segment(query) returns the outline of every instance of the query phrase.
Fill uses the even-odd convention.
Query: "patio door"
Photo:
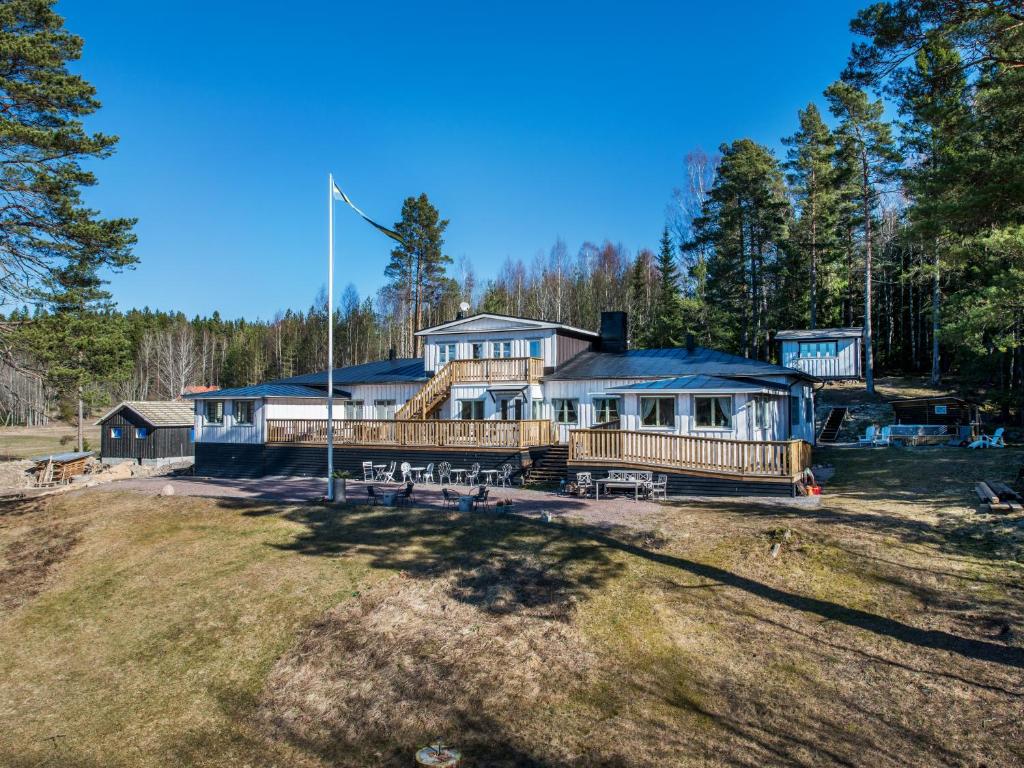
[[[498,399],[498,418],[502,420],[522,420],[523,416],[523,398],[518,397],[502,397]]]

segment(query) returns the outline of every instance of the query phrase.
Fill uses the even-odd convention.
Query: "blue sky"
[[[573,253],[585,241],[619,241],[631,251],[656,246],[672,189],[683,184],[682,157],[694,147],[712,151],[722,142],[747,136],[779,149],[779,138],[795,131],[797,109],[816,99],[843,67],[852,40],[847,22],[866,1],[554,3],[409,2],[162,2],[62,0],[57,6],[69,29],[85,38],[84,56],[76,68],[93,83],[104,106],[88,127],[121,136],[118,153],[96,167],[101,183],[86,198],[106,215],[137,216],[139,267],[111,278],[111,289],[121,308],[148,306],[229,317],[270,318],[280,309],[308,307],[326,279],[326,175],[331,170],[356,204],[385,225],[397,219],[403,197],[425,191],[450,221],[446,251],[470,259],[480,279],[495,274],[507,257],[532,259],[561,236]],[[346,209],[337,209],[337,291],[352,283],[363,295],[382,285],[390,243]]]

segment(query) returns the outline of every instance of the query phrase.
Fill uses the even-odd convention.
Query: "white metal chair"
[[[443,461],[438,464],[438,481],[442,484],[451,482],[451,466],[449,462]]]
[[[392,461],[389,466],[381,470],[378,480],[386,482],[395,482],[394,477],[396,466],[396,462]]]
[[[406,461],[401,463],[400,467],[402,482],[412,482],[411,468],[411,464]]]
[[[996,429],[992,436],[982,435],[977,439],[970,443],[968,447],[973,449],[980,448],[1002,448],[1007,447],[1003,438],[1004,428],[1001,427]]]
[[[362,468],[365,482],[373,482],[375,479],[374,474],[374,470],[372,461],[362,461]]]
[[[667,485],[668,479],[666,474],[657,474],[650,487],[649,493],[650,499],[667,499]]]
[[[425,483],[435,483],[434,474],[434,463],[430,461],[424,468],[421,474],[421,481]]]
[[[477,482],[480,472],[480,463],[473,463],[470,468],[467,474],[467,485],[473,485]]]
[[[505,463],[507,464],[502,465],[497,476],[497,480],[502,487],[509,487],[512,483],[511,478],[513,470],[512,464]]]
[[[858,445],[868,445],[873,446],[875,443],[877,429],[873,424],[867,428],[864,436],[858,438]]]

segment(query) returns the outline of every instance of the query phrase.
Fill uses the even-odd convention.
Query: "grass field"
[[[75,425],[53,424],[45,427],[0,427],[0,459],[7,457],[26,458],[75,450],[77,437]],[[84,436],[91,449],[98,450],[100,445],[100,437],[99,428],[90,424],[85,427]]]
[[[1014,477],[1023,454],[1015,450],[978,452],[939,449],[819,452],[838,469],[821,509],[737,505],[734,501],[670,505],[650,530],[610,529],[489,515],[469,516],[417,510],[322,509],[92,491],[0,510],[0,764],[6,766],[408,766],[414,749],[440,736],[463,748],[467,766],[936,766],[1013,766],[1024,760],[1024,607],[1021,524],[974,515],[970,482],[980,476]]]

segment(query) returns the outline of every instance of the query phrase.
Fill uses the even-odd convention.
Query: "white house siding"
[[[374,401],[379,400],[395,400],[397,409],[420,388],[421,384],[413,383],[351,385],[346,387],[353,401],[363,401],[363,410],[356,414],[356,418],[374,419]],[[326,398],[274,398],[268,401],[269,414],[266,418],[277,419],[326,419],[327,412]],[[338,419],[346,418],[344,406],[347,399],[336,397],[334,407],[334,416]]]
[[[555,332],[554,328],[553,329],[510,330],[506,331],[495,330],[467,333],[430,335],[425,337],[424,352],[424,367],[427,372],[435,371],[440,365],[438,347],[444,344],[456,344],[456,359],[472,359],[472,343],[484,343],[484,358],[492,358],[491,343],[495,341],[511,341],[511,357],[529,357],[529,340],[534,339],[541,340],[541,353],[545,367],[555,367],[557,358]]]
[[[837,342],[837,356],[833,358],[818,358],[799,364],[802,370],[820,378],[857,378],[861,375],[860,356],[860,339],[855,337],[837,338],[823,337],[819,339],[803,339],[804,342]],[[796,340],[782,340],[781,364],[788,367],[797,367],[794,361],[798,356],[800,342]]]
[[[240,425],[235,422],[233,400],[227,397],[224,401],[224,424],[209,424],[205,417],[205,400],[196,400],[195,436],[196,442],[242,444],[258,444],[264,442],[266,413],[265,402],[259,399],[253,400],[254,405],[253,425]]]

